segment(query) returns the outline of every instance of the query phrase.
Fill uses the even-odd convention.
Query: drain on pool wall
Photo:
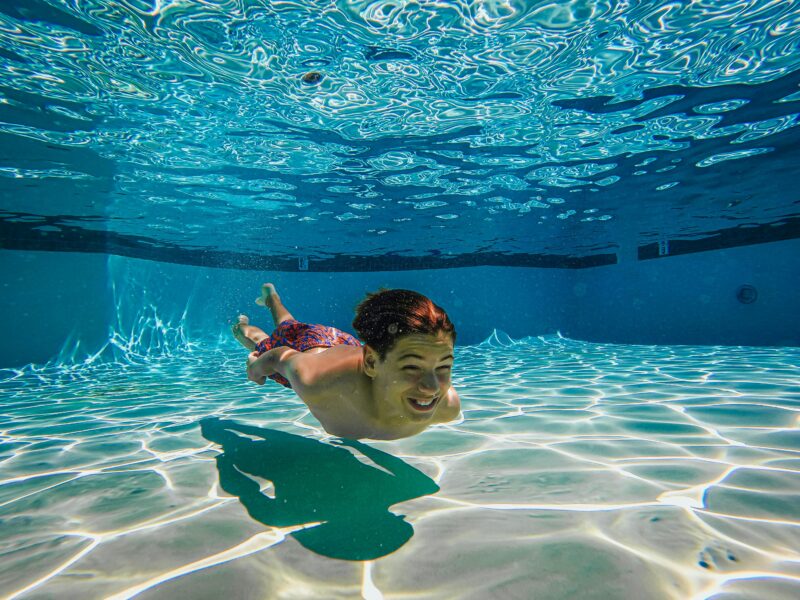
[[[736,297],[739,302],[745,304],[751,304],[755,302],[758,297],[758,293],[755,287],[751,285],[747,284],[739,287],[736,292]]]

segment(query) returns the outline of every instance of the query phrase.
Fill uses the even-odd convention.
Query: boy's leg
[[[258,343],[269,337],[264,331],[257,327],[249,324],[249,318],[245,315],[239,315],[237,323],[233,325],[232,330],[234,337],[246,348],[252,352]]]
[[[283,305],[279,296],[275,290],[274,285],[270,283],[266,283],[262,285],[262,294],[261,298],[257,300],[257,304],[262,304],[268,308],[272,315],[274,323],[276,327],[282,322],[288,319],[293,320],[295,319]]]

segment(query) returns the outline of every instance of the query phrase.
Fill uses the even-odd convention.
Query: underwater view
[[[455,598],[793,598],[800,587],[798,564],[800,349],[591,345],[554,336],[513,340],[495,335],[481,344],[459,349],[454,385],[463,391],[463,417],[419,435],[394,442],[364,442],[329,437],[289,389],[256,390],[241,379],[241,363],[222,352],[193,352],[191,356],[125,365],[99,365],[71,371],[54,365],[5,379],[3,481],[0,493],[4,554],[0,577],[8,597],[100,597],[373,598],[405,596]]]
[[[790,0],[660,2],[600,0],[220,0],[25,0],[0,3],[0,393],[0,598],[458,599],[795,600],[800,595],[800,139],[800,3]]]

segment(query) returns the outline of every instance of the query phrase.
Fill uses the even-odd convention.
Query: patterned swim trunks
[[[317,347],[329,347],[340,345],[361,346],[359,340],[350,334],[334,328],[317,324],[309,324],[289,319],[280,323],[269,337],[256,345],[255,350],[260,355],[273,348],[281,346],[287,346],[301,352]],[[276,373],[268,377],[286,387],[291,388],[290,382],[280,374]]]

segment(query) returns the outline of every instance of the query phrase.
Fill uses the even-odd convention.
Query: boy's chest
[[[342,402],[328,399],[327,402],[308,404],[310,411],[328,433],[335,436],[353,439],[383,439],[386,434],[383,427],[362,411],[358,410],[347,402]]]
[[[423,424],[410,422],[402,419],[380,418],[374,414],[370,407],[373,400],[371,396],[372,391],[368,381],[361,381],[356,377],[343,376],[329,381],[318,389],[313,390],[310,396],[302,398],[314,416],[329,434],[354,439],[368,438],[390,440],[403,438],[418,434],[427,427]]]
[[[374,425],[362,407],[366,406],[365,395],[367,391],[356,373],[343,370],[337,373],[329,373],[326,377],[322,378],[313,386],[303,390],[295,390],[308,407],[312,414],[329,434],[354,439],[369,437]]]
[[[376,420],[370,416],[356,411],[331,411],[311,409],[312,414],[319,420],[324,429],[331,435],[353,439],[394,440],[409,437],[420,433],[426,429],[424,425],[404,423],[384,422]]]

